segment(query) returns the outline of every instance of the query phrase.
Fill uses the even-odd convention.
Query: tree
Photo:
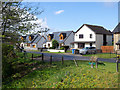
[[[53,39],[52,42],[52,47],[55,48],[53,49],[58,48],[59,44],[57,40]]]
[[[20,2],[2,2],[2,28],[3,26],[2,35],[3,35],[8,31],[12,32],[12,33],[16,32],[19,33],[23,33],[27,32],[32,29],[33,29],[37,26],[39,26],[35,23],[31,23],[30,21],[35,21],[38,19],[34,16],[40,14],[44,11],[43,10],[39,11],[38,8],[39,7],[33,8],[32,8],[28,5],[29,6],[25,5],[21,5],[23,4]]]

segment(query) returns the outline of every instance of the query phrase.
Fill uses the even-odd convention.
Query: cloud
[[[32,33],[37,33],[39,31],[43,30],[43,28],[46,29],[44,28],[49,28],[47,24],[47,18],[42,19],[42,18],[39,19],[35,21],[30,21],[30,23],[33,23],[40,24],[38,25],[42,27],[37,27],[34,29],[29,31],[27,34]]]
[[[55,14],[60,14],[65,11],[63,10],[58,10],[60,11],[56,11]]]

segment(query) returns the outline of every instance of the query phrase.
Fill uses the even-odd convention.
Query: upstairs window
[[[92,38],[92,34],[90,34],[90,38]]]
[[[49,42],[51,40],[51,36],[49,34],[48,38]]]
[[[60,40],[63,40],[63,34],[60,34]]]
[[[83,38],[83,34],[79,34],[79,38]]]

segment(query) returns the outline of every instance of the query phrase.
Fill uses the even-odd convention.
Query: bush
[[[6,77],[10,77],[12,74],[14,70],[12,67],[12,64],[8,62],[8,58],[4,56],[3,55],[2,62],[2,76],[4,81],[6,78]]]
[[[13,70],[11,62],[11,61],[14,59],[10,57],[13,53],[14,52],[13,49],[14,51],[13,45],[3,44],[2,45],[2,74],[3,80],[7,77],[11,76],[13,72]]]
[[[53,49],[58,48],[59,44],[57,40],[53,39],[52,41],[52,45]]]
[[[13,45],[3,44],[2,45],[2,55],[5,56],[6,56],[11,53],[14,49]]]
[[[61,47],[60,50],[64,50],[64,47]]]

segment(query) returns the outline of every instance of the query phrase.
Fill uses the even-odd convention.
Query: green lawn
[[[117,64],[113,63],[104,62],[105,65],[98,65],[98,69],[97,70],[94,66],[93,70],[88,63],[90,62],[86,61],[77,61],[77,62],[79,66],[77,68],[75,65],[74,61],[70,60],[71,61],[64,61],[64,63],[65,64],[61,65],[61,62],[53,62],[51,66],[48,62],[47,64],[47,62],[43,64],[43,63],[38,65],[37,69],[32,71],[23,77],[19,79],[14,79],[13,81],[5,83],[3,83],[3,88],[117,88],[118,82],[117,84],[118,77],[118,73],[116,71],[116,65]]]
[[[85,56],[89,56],[89,57],[93,56],[97,56],[99,58],[115,58],[116,56],[116,54],[104,53],[99,53],[97,54],[92,54],[82,55]]]

